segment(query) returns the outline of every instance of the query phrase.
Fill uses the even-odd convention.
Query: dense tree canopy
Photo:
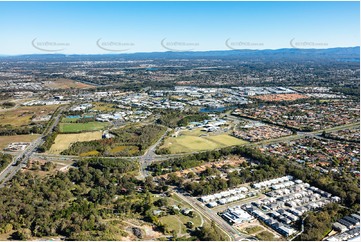
[[[12,160],[12,156],[8,154],[6,154],[0,153],[0,173]]]
[[[288,174],[292,175],[297,178],[309,183],[314,186],[318,187],[335,195],[341,197],[342,202],[347,206],[357,209],[359,205],[360,196],[359,191],[359,179],[355,179],[351,174],[334,174],[332,173],[324,174],[312,168],[303,166],[272,155],[266,154],[255,148],[244,146],[236,146],[234,147],[229,147],[218,150],[199,153],[152,164],[149,168],[155,175],[163,174],[198,166],[207,162],[213,162],[228,155],[238,155],[246,157],[258,163],[257,167],[250,167],[229,175],[230,180],[224,185],[218,185],[224,183],[220,177],[215,177],[214,181],[210,181],[202,183],[183,184],[192,194],[207,194],[226,189],[247,182],[257,182]],[[178,185],[182,185],[178,178],[174,178],[174,176],[170,176],[169,182],[171,183],[178,179]]]
[[[109,232],[115,229],[113,225],[102,222],[107,216],[116,213],[123,217],[130,216],[143,212],[143,205],[145,201],[144,194],[136,192],[137,186],[143,186],[142,182],[127,174],[138,170],[137,163],[123,160],[91,159],[82,161],[77,163],[77,169],[73,168],[67,173],[60,172],[45,178],[34,175],[29,172],[19,173],[11,182],[11,186],[0,189],[0,232],[7,232],[14,228],[13,239],[27,239],[31,236],[39,237],[60,235],[73,239],[82,239],[86,238],[107,240],[111,238]],[[120,198],[114,201],[115,195]]]
[[[67,155],[79,155],[83,153],[91,152],[95,152],[99,155],[108,156],[130,156],[141,155],[145,150],[159,139],[163,135],[166,130],[166,127],[158,125],[150,124],[148,125],[130,125],[121,129],[111,130],[111,133],[115,135],[115,137],[107,139],[98,140],[82,142],[77,142],[71,145],[71,147],[66,150],[61,153]]]

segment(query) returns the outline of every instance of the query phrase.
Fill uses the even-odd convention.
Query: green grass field
[[[263,228],[259,226],[253,226],[251,227],[247,227],[245,230],[245,232],[249,233],[247,234],[252,234],[257,233],[263,230]]]
[[[66,118],[64,117],[61,121],[61,122],[66,123],[74,123],[81,118]]]
[[[261,232],[256,235],[257,239],[265,241],[270,241],[275,240],[275,238],[273,234],[271,232],[267,231],[263,231]]]
[[[193,152],[195,151],[210,150],[229,146],[246,144],[248,142],[231,136],[225,133],[221,134],[211,134],[204,132],[198,129],[191,131],[186,131],[182,132],[176,137],[170,137],[166,138],[164,144],[161,148],[169,148],[172,154],[181,153]]]
[[[177,232],[177,234],[180,234],[185,233],[186,228],[184,224],[182,224],[178,216],[179,215],[168,215],[160,218],[159,219],[166,227],[168,231],[172,231],[173,230]]]
[[[204,138],[208,140],[218,144],[223,147],[224,146],[240,145],[245,144],[248,142],[234,137],[227,134],[222,134],[220,135],[205,137]]]
[[[60,123],[59,127],[59,131],[62,133],[75,133],[89,131],[93,131],[100,130],[108,126],[108,123],[96,122],[91,122],[87,123]]]
[[[187,228],[186,228],[185,224],[189,221],[193,222],[195,227],[203,226],[202,220],[199,213],[195,212],[196,213],[195,217],[192,218],[188,216],[186,216],[181,213],[174,215],[167,215],[159,218],[159,219],[162,223],[166,225],[167,229],[170,231],[174,230],[176,231],[178,235],[182,235],[186,234],[186,232]],[[173,195],[173,196],[167,199],[169,203],[169,205],[177,205],[182,209],[187,208],[191,208],[191,206],[180,199],[177,195]]]

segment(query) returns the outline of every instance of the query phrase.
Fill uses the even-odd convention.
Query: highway
[[[188,195],[189,194],[184,194],[176,189],[174,189],[174,190],[180,198],[189,204],[194,209],[199,213],[210,221],[214,221],[218,228],[222,231],[228,236],[231,241],[238,241],[246,238],[250,236],[248,235],[243,234],[229,224],[219,216],[213,211],[210,209],[201,204],[193,198]]]
[[[44,131],[43,135],[31,143],[24,151],[20,153],[8,167],[3,170],[0,175],[0,188],[16,174],[22,167],[26,165],[31,156],[42,158],[49,160],[53,159],[57,160],[62,159],[76,159],[80,157],[76,156],[65,156],[61,155],[39,154],[34,152],[44,141],[44,137],[51,132],[54,127],[59,123],[62,110],[59,111],[59,112],[52,120],[49,127]],[[210,221],[214,221],[217,227],[227,235],[230,240],[237,241],[249,238],[249,236],[240,232],[225,221],[214,211],[206,207],[196,200],[177,188],[172,189],[181,199],[187,203],[202,216]],[[108,158],[118,159],[120,158],[138,160],[139,162],[139,177],[137,178],[144,179],[150,175],[146,168],[153,162],[164,160],[174,157],[178,157],[191,154],[199,153],[204,151],[171,155],[159,155],[155,154],[155,150],[164,138],[171,130],[168,128],[166,132],[162,135],[156,143],[149,147],[147,151],[142,156],[126,157],[110,157]],[[322,134],[323,130],[310,132],[298,132],[294,135],[268,140],[252,143],[244,144],[247,146],[258,146],[281,142],[285,142],[299,139],[307,136],[314,137],[318,137]],[[347,128],[351,129],[359,127],[359,124],[346,124],[348,125],[339,126],[324,130],[327,132],[335,131]],[[17,161],[19,161],[17,166],[11,165]]]
[[[45,136],[52,132],[53,128],[57,126],[60,120],[61,114],[65,107],[64,106],[59,108],[56,112],[56,114],[49,123],[49,126],[45,128],[45,130],[41,136],[32,142],[31,143],[24,151],[20,152],[17,156],[13,158],[13,162],[10,163],[0,174],[0,188],[4,187],[7,181],[11,180],[22,167],[26,166],[29,159],[37,148],[44,143],[44,140]]]
[[[240,146],[259,146],[271,144],[275,144],[281,142],[287,142],[307,137],[307,136],[311,137],[315,137],[322,138],[321,135],[323,131],[327,132],[331,132],[340,130],[345,129],[355,129],[360,127],[360,123],[351,123],[353,124],[348,124],[322,130],[320,130],[309,132],[297,132],[297,134],[283,137],[266,140],[244,144]],[[205,152],[206,151],[195,151],[197,152],[192,152],[186,153],[176,154],[157,156],[157,158],[163,157],[166,158],[174,158],[183,156],[188,155]],[[218,149],[219,150],[222,148]]]
[[[199,202],[194,198],[189,196],[189,195],[182,192],[176,188],[172,190],[177,193],[180,198],[187,203],[200,214],[206,218],[210,221],[214,221],[219,229],[223,232],[228,236],[230,240],[236,241],[243,240],[248,240],[250,236],[242,233],[229,224],[224,220],[214,211],[206,207]],[[246,145],[256,146],[274,143],[289,141],[299,139],[308,136],[314,137],[318,136],[322,134],[323,130],[319,131],[309,132],[299,132],[295,135],[265,141],[261,142],[257,142],[250,144]],[[359,124],[350,124],[336,127],[325,130],[327,132],[339,130],[347,128],[351,128],[350,129],[359,127]],[[302,222],[302,232],[303,230],[303,223],[304,219]],[[145,177],[148,174],[144,174]]]
[[[213,211],[201,205],[197,201],[190,197],[185,195],[177,189],[173,189],[181,199],[187,203],[197,211],[202,216],[206,218],[210,221],[214,221],[216,225],[220,230],[224,232],[226,236],[228,236],[230,241],[237,241],[249,237],[241,233],[230,225],[219,216]],[[162,156],[155,154],[156,148],[167,134],[172,130],[168,129],[157,142],[148,149],[143,156],[141,156],[139,160],[140,168],[140,174],[139,178],[144,179],[149,176],[149,172],[146,169],[153,161]]]
[[[172,158],[182,157],[182,156],[201,153],[205,151],[198,151],[185,153],[173,154],[159,155],[155,154],[155,150],[160,141],[166,136],[164,134],[155,145],[151,146],[148,150],[143,156],[121,157],[106,157],[112,159],[130,159],[139,160],[142,165],[143,169],[151,163],[147,162],[144,162],[145,160],[153,162],[154,161],[160,161]],[[295,135],[288,136],[267,140],[252,143],[244,144],[246,146],[258,146],[278,143],[281,142],[287,142],[303,138],[307,136],[314,137],[318,137],[322,134],[323,130],[319,131],[307,132],[299,132]],[[41,153],[41,154],[37,153],[33,153],[33,157],[36,157],[49,160],[70,159],[78,159],[78,156],[66,155],[61,155]],[[349,129],[354,129],[359,127],[358,123],[354,124],[349,124],[327,129],[324,131],[328,132],[340,130],[348,128]],[[14,154],[11,152],[3,152],[5,153]],[[90,156],[91,157],[81,157],[84,158],[94,158]],[[147,171],[142,172],[146,173]]]
[[[150,174],[147,173],[149,173],[146,168],[154,161],[162,157],[154,153],[157,147],[163,139],[171,130],[169,127],[166,132],[161,136],[157,142],[148,148],[144,155],[139,157],[140,174],[139,178],[142,179],[146,179],[144,178]]]
[[[42,137],[39,137],[34,141],[22,152],[16,156],[13,160],[0,174],[0,188],[4,186],[4,184],[12,178],[22,167],[26,165],[27,161],[32,153],[43,141]],[[16,164],[18,165],[13,165]]]
[[[144,177],[148,176],[148,172],[146,169],[152,162],[165,160],[170,158],[174,158],[203,152],[205,151],[199,151],[186,153],[174,154],[159,155],[155,154],[156,148],[162,140],[167,134],[172,129],[168,129],[159,140],[146,151],[144,155],[140,156],[124,157],[106,157],[112,159],[128,159],[139,160],[140,166],[140,178],[144,180]],[[318,131],[308,132],[298,132],[294,135],[251,143],[245,144],[243,145],[248,146],[258,146],[272,144],[282,142],[287,142],[303,138],[307,136],[314,137],[318,137],[322,134],[323,130]],[[32,156],[40,158],[49,160],[70,159],[78,159],[78,156],[64,155],[46,154],[32,153]],[[360,127],[358,123],[352,123],[354,124],[349,124],[335,127],[324,130],[328,132],[340,130],[348,128],[353,129]],[[59,122],[60,114],[56,119],[51,128],[47,129],[49,132]],[[40,145],[38,140],[36,140],[34,145]],[[4,178],[0,175],[0,181]],[[47,134],[43,134],[41,138],[45,136]],[[85,158],[93,158],[91,157],[82,157]]]

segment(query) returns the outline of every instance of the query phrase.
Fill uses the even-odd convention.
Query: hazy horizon
[[[125,52],[93,53],[71,53],[53,52],[43,53],[45,52],[34,53],[10,54],[6,54],[0,53],[0,57],[3,56],[13,56],[34,55],[124,55],[142,54],[161,53],[159,54],[166,53],[176,53],[195,52],[193,53],[212,52],[233,51],[235,50],[225,49],[222,49],[218,50],[202,50],[196,51],[198,50],[184,51],[172,51],[168,50],[160,51],[149,51],[129,52]],[[268,51],[289,50],[295,49],[298,50],[313,50],[317,51],[318,50],[339,49],[356,48],[360,48],[360,46],[351,46],[347,47],[342,47],[320,48],[293,48],[291,47],[287,48],[265,49],[240,49],[236,51]]]
[[[0,24],[3,38],[0,39],[0,55],[11,55],[48,53],[81,54],[132,53],[147,52],[185,51],[205,51],[239,49],[252,49],[315,48],[320,49],[340,47],[352,47],[360,45],[359,2],[0,2]]]

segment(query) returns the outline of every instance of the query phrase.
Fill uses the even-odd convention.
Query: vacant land
[[[187,216],[183,214],[180,212],[172,215],[168,213],[164,216],[160,217],[159,220],[161,222],[166,226],[166,230],[170,231],[174,230],[177,234],[178,237],[184,236],[188,237],[186,223],[190,221],[194,224],[194,228],[195,227],[203,226],[205,222],[206,223],[199,213],[195,211],[195,216],[193,217]],[[181,210],[180,211],[184,209],[192,209],[188,204],[183,202],[178,196],[174,195],[171,197],[167,198],[168,204],[169,207],[173,206],[177,206]]]
[[[102,137],[102,133],[101,131],[98,131],[94,132],[89,132],[77,134],[60,134],[56,136],[55,142],[51,147],[49,151],[49,153],[54,154],[59,154],[63,151],[69,148],[72,143],[79,142],[95,140],[101,139]]]
[[[79,121],[80,117],[78,118],[69,118],[66,117],[62,118],[61,122],[64,123],[75,123],[78,119]]]
[[[115,111],[116,109],[114,104],[99,102],[93,102],[92,104],[93,106],[91,110],[93,111],[110,112]]]
[[[254,96],[253,98],[265,101],[279,102],[280,101],[292,101],[300,99],[304,99],[309,98],[308,96],[300,94],[267,94],[269,95],[264,95]]]
[[[207,168],[215,168],[220,169],[225,165],[236,167],[239,167],[242,163],[246,162],[245,158],[244,157],[234,156],[228,156],[227,159],[223,159],[220,161],[216,162],[212,162],[206,163],[202,165],[179,171],[158,176],[161,178],[163,178],[167,179],[169,174],[174,174],[179,177],[187,177],[189,173],[194,173],[197,175],[193,178],[200,178],[200,174],[204,172]]]
[[[79,156],[83,157],[96,156],[97,156],[101,153],[95,150],[91,150],[93,151],[86,152],[79,154]]]
[[[60,79],[52,79],[46,82],[45,81],[45,86],[52,89],[68,89],[72,88],[77,89],[83,89],[90,88],[94,87],[94,86],[86,84],[72,80],[68,79],[58,78]]]
[[[137,154],[138,151],[139,153],[139,148],[136,146],[131,146],[119,145],[121,146],[116,146],[110,150],[111,155],[115,155],[120,154],[125,152],[131,154],[129,155],[133,155]]]
[[[16,230],[12,230],[9,232],[0,234],[0,241],[4,241],[12,239],[11,238],[11,233],[12,235],[15,231]]]
[[[250,227],[248,227],[245,229],[245,233],[246,232],[249,234],[254,234],[263,230],[263,228],[259,226],[254,226]]]
[[[222,146],[222,147],[225,146],[239,145],[247,143],[246,141],[233,137],[227,134],[222,134],[220,135],[204,137],[206,139],[218,144]]]
[[[66,150],[61,153],[67,155],[82,155],[87,154],[90,152],[98,151],[104,156],[128,156],[141,155],[147,148],[153,144],[163,135],[167,128],[157,125],[151,124],[149,125],[130,125],[126,127],[119,129],[114,129],[110,131],[114,136],[113,138],[105,139],[94,141],[81,142],[77,142],[72,145]]]
[[[273,234],[271,232],[267,231],[263,231],[261,232],[257,234],[256,233],[256,238],[263,241],[270,241],[275,240],[275,238]]]
[[[171,153],[184,153],[205,150],[209,150],[235,145],[241,145],[247,143],[246,141],[233,137],[225,133],[221,134],[209,134],[199,130],[201,129],[197,129],[193,131],[182,132],[176,137],[169,137],[165,139],[164,145],[159,148],[169,148]]]
[[[236,227],[236,228],[242,232],[247,234],[260,240],[265,241],[280,240],[278,241],[285,240],[280,235],[264,226],[258,221],[257,220],[248,223],[244,223]]]
[[[62,157],[57,160],[47,161],[46,159],[38,158],[31,158],[28,163],[26,167],[23,171],[30,173],[34,176],[39,176],[43,178],[44,178],[48,175],[53,175],[57,173],[59,171],[64,172],[70,170],[68,169],[75,166],[72,166],[74,162],[72,159],[65,159]]]
[[[76,133],[88,131],[93,131],[100,130],[108,126],[108,123],[96,122],[90,122],[86,123],[60,123],[59,127],[59,131],[62,133]]]
[[[154,230],[154,227],[150,224],[145,222],[141,220],[133,219],[125,219],[127,220],[121,219],[116,219],[120,221],[122,226],[123,230],[127,232],[127,235],[119,239],[119,240],[124,241],[136,241],[140,239],[134,235],[134,228],[139,228],[142,232],[142,240],[153,241],[158,239],[156,238],[164,237],[164,235],[159,231]]]
[[[47,105],[45,106],[22,106],[13,110],[1,110],[0,113],[0,125],[10,125],[14,127],[25,126],[30,124],[33,117],[40,116],[50,115],[60,106],[58,105]]]
[[[1,150],[7,147],[8,145],[9,144],[15,142],[31,142],[40,136],[35,134],[33,135],[23,135],[5,136],[0,136],[0,148]]]

